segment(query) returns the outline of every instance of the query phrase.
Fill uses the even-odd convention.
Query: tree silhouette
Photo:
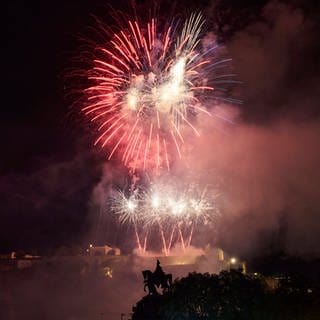
[[[271,320],[307,320],[319,319],[320,312],[319,307],[320,303],[319,292],[316,288],[311,289],[306,287],[301,279],[286,277],[278,283],[278,288],[271,290],[267,287],[263,277],[250,276],[236,270],[223,271],[219,274],[197,273],[190,273],[187,277],[175,280],[171,289],[167,292],[154,298],[149,296],[145,297],[137,303],[132,320],[139,320],[157,319],[166,320]]]
[[[253,306],[257,304],[263,294],[263,288],[259,280],[243,275],[240,271],[232,270],[230,272],[224,271],[217,275],[194,273],[189,274],[188,277],[175,281],[171,292],[165,295],[165,302],[162,309],[163,315],[163,319],[231,319],[251,319],[252,315]]]

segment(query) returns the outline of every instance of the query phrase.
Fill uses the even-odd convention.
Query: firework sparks
[[[233,74],[225,74],[223,78],[219,78],[216,71],[228,63],[229,59],[218,60],[216,52],[218,47],[214,41],[208,46],[202,44],[202,40],[204,20],[201,14],[192,14],[185,22],[180,24],[172,22],[165,30],[161,30],[157,19],[153,18],[147,24],[141,24],[137,21],[128,21],[119,32],[112,33],[111,38],[105,47],[99,47],[88,77],[92,85],[85,89],[88,103],[82,110],[96,125],[99,133],[95,143],[109,149],[108,160],[116,153],[120,154],[123,163],[134,170],[138,169],[170,168],[170,164],[173,157],[172,150],[176,150],[175,154],[182,158],[186,132],[191,131],[199,137],[200,133],[195,122],[197,113],[211,114],[203,103],[209,94],[215,97],[214,93],[220,90],[219,83],[231,81]]]
[[[134,225],[136,234],[138,247],[141,248],[138,227],[145,229],[149,229],[153,227],[157,227],[162,241],[164,254],[168,254],[172,246],[179,240],[183,248],[190,245],[192,239],[194,227],[200,224],[205,225],[215,220],[219,214],[219,210],[218,201],[219,193],[213,189],[208,192],[207,188],[200,192],[195,186],[188,186],[179,192],[177,186],[159,184],[154,186],[148,191],[144,192],[140,191],[140,195],[136,189],[133,196],[126,197],[121,191],[118,195],[112,202],[113,213],[117,214],[121,223],[131,222]]]
[[[230,70],[230,59],[224,57],[224,50],[216,43],[214,35],[204,32],[205,21],[201,13],[194,13],[184,21],[173,18],[163,23],[155,17],[143,24],[138,19],[119,23],[117,29],[107,28],[99,21],[100,30],[105,39],[102,45],[95,45],[94,58],[90,58],[90,67],[86,72],[87,86],[84,90],[86,101],[81,110],[91,121],[97,132],[97,137],[94,144],[99,145],[107,150],[109,160],[116,155],[129,170],[129,174],[132,179],[129,195],[121,192],[110,201],[110,208],[122,224],[131,224],[134,228],[138,249],[146,251],[148,235],[156,229],[161,238],[163,251],[167,256],[174,244],[179,242],[183,248],[190,246],[196,226],[205,225],[212,226],[215,220],[220,214],[218,202],[219,193],[211,189],[198,187],[195,182],[180,186],[178,179],[173,183],[155,183],[152,179],[157,179],[172,167],[175,158],[183,158],[189,148],[191,136],[201,136],[201,114],[226,123],[233,123],[225,113],[217,110],[222,108],[220,101],[233,104],[241,102],[229,96],[229,90],[226,85],[237,83],[235,76]],[[151,178],[149,189],[138,185],[138,176],[145,175]]]
[[[121,223],[125,223],[129,222],[135,224],[139,223],[142,217],[141,216],[141,212],[139,209],[139,199],[135,193],[129,197],[126,197],[124,193],[123,192],[119,192],[111,201],[111,208],[112,212],[118,216],[119,220]]]

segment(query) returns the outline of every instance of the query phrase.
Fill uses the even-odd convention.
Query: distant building
[[[168,268],[168,272],[179,275],[183,275],[193,271],[201,272],[218,273],[223,270],[240,269],[246,274],[246,264],[238,258],[230,256],[221,249],[216,247],[207,246],[203,249],[197,248],[176,251],[174,255],[165,256],[156,252],[148,252],[144,255],[131,254],[127,255],[122,255],[119,248],[107,245],[97,246],[90,244],[88,248],[84,250],[85,254],[72,255],[68,254],[62,254],[42,257],[25,254],[20,257],[13,254],[0,255],[0,271],[19,270],[30,268],[36,265],[46,266],[47,265],[55,265],[77,263],[81,266],[81,275],[97,270],[107,278],[111,278],[131,261],[133,265],[142,265],[146,268],[152,268],[156,257],[161,260],[162,265]],[[140,268],[135,271],[140,274]]]
[[[28,254],[16,255],[16,252],[13,252],[9,254],[1,254],[0,257],[0,272],[3,271],[9,271],[19,269],[24,269],[33,267],[36,263],[37,265],[41,259],[41,257]]]
[[[96,246],[90,245],[89,250],[89,255],[92,256],[98,256],[111,255],[120,256],[121,254],[121,253],[120,249],[115,247],[111,247],[107,245],[101,246]]]

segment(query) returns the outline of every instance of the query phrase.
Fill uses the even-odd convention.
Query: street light
[[[235,264],[237,261],[238,260],[234,257],[233,256],[230,260],[231,265],[232,264]]]

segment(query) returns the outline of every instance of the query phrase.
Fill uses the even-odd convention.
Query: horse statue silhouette
[[[161,266],[160,267],[160,262],[158,259],[156,268],[154,272],[149,271],[151,270],[146,270],[142,271],[142,272],[144,279],[144,290],[145,292],[147,287],[149,292],[148,294],[150,295],[154,295],[159,294],[157,290],[158,287],[164,291],[168,290],[171,287],[172,283],[172,274],[165,274]]]

